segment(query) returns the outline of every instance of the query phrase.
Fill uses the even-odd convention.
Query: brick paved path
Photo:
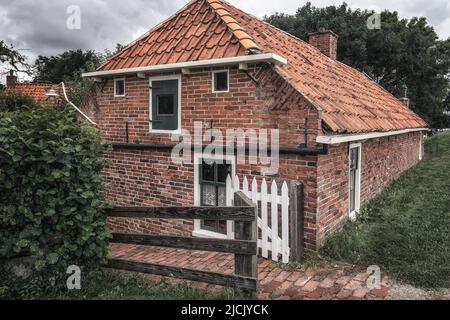
[[[388,295],[392,281],[384,275],[381,282],[382,286],[380,289],[368,290],[366,284],[368,275],[364,272],[359,272],[349,267],[338,266],[297,268],[286,269],[270,260],[259,259],[258,277],[260,290],[258,298],[265,299],[383,299]],[[118,244],[111,244],[112,257],[143,262],[169,265],[230,274],[234,272],[234,258],[232,254],[186,250]],[[198,288],[216,290],[221,287],[188,281]],[[150,280],[156,281],[162,278],[158,276],[149,276]],[[184,280],[170,279],[174,283],[184,282]]]

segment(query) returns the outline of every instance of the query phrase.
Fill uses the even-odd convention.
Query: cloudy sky
[[[145,32],[149,29],[181,8],[188,0],[37,0],[0,0],[0,38],[20,49],[30,57],[31,62],[39,55],[54,55],[69,49],[92,49],[102,51],[106,49],[113,49],[117,43],[126,44]],[[398,11],[401,17],[410,18],[414,16],[425,16],[441,38],[450,38],[450,0],[345,0],[353,8],[359,8],[379,10],[388,9]],[[259,17],[276,12],[294,13],[297,8],[304,4],[309,0],[228,0],[234,5]],[[74,4],[80,8],[81,28],[77,29],[76,21],[69,19],[69,24],[72,28],[67,28],[68,18],[78,13],[72,9]],[[344,0],[310,0],[317,7],[340,3]]]

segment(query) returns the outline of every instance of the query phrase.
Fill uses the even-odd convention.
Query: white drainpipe
[[[62,87],[65,100],[78,112],[87,120],[92,124],[96,126],[98,125],[85,114],[76,106],[69,100],[66,93],[65,86],[64,82],[61,82],[61,85]]]

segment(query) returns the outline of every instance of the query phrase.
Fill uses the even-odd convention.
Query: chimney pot
[[[17,80],[17,76],[14,75],[14,71],[12,70],[11,69],[8,76],[7,74],[6,81],[7,88],[14,88],[16,86]]]
[[[408,107],[410,107],[410,99],[408,97],[408,88],[405,83],[403,86],[404,93],[402,98],[399,98],[399,99],[402,103]]]
[[[410,99],[406,97],[402,97],[404,98],[399,98],[399,99],[405,106],[410,107]]]
[[[323,27],[320,27],[318,32],[309,33],[309,43],[313,46],[320,50],[323,54],[327,55],[330,59],[337,60],[337,46],[338,36],[334,32]]]

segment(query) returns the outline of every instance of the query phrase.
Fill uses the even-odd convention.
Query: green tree
[[[47,57],[45,56],[39,56],[34,65],[36,72],[35,81],[47,81],[55,83],[74,80],[78,78],[81,70],[86,71],[94,70],[102,63],[103,59],[101,55],[93,51],[84,51],[80,50],[70,50],[56,56]]]
[[[450,112],[450,91],[449,93],[445,100],[444,101],[444,111],[449,112]]]
[[[11,68],[15,69],[16,71],[29,72],[27,63],[26,62],[26,57],[19,52],[19,50],[14,49],[14,47],[10,45],[6,44],[4,40],[0,40],[0,63],[4,64],[8,64]],[[24,69],[20,69],[20,67],[25,67],[25,71]]]
[[[10,111],[30,110],[39,106],[36,102],[31,96],[21,93],[6,93],[0,90],[0,113]]]
[[[52,83],[57,83],[64,82],[67,86],[68,91],[67,93],[70,100],[77,105],[80,106],[86,96],[90,92],[93,83],[93,79],[86,79],[82,77],[82,73],[94,71],[104,62],[111,53],[106,50],[103,54],[93,51],[71,50],[58,55],[49,57],[39,56],[35,63],[35,81],[48,81]]]
[[[445,41],[439,40],[433,28],[427,22],[426,18],[400,19],[397,12],[385,11],[381,13],[381,29],[368,29],[367,20],[375,12],[366,10],[352,10],[344,3],[338,6],[330,6],[323,8],[317,8],[308,3],[291,15],[278,13],[264,18],[270,23],[306,41],[310,32],[317,31],[319,27],[325,27],[332,30],[339,35],[337,59],[365,73],[396,96],[402,96],[406,85],[412,108],[432,125],[438,125],[443,114],[443,105],[449,86],[448,76],[450,72],[450,39]]]

